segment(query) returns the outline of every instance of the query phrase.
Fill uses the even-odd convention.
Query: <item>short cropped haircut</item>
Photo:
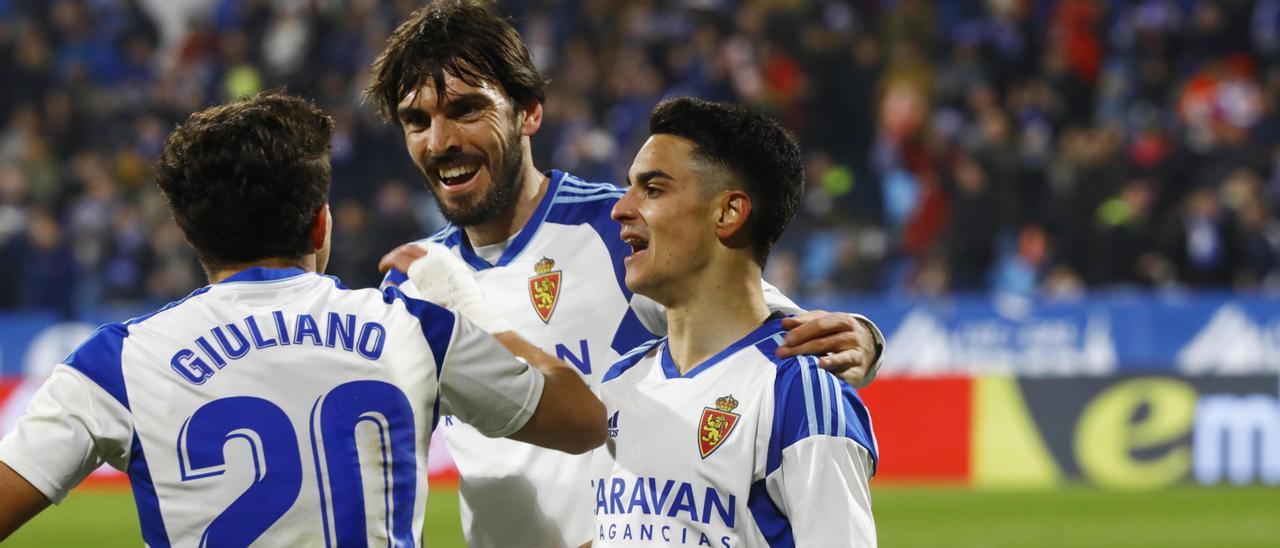
[[[308,101],[273,90],[194,113],[169,136],[155,166],[157,184],[167,200],[176,221],[206,267],[239,264],[270,258],[298,259],[314,250],[309,231],[321,206],[326,202],[332,178],[328,154],[334,121]]]
[[[763,113],[738,105],[712,102],[686,97],[662,101],[651,114],[649,125],[650,134],[676,135],[693,143],[695,157],[727,171],[726,179],[731,187],[745,191],[751,199],[752,211],[746,221],[753,244],[755,261],[762,267],[766,264],[771,248],[780,238],[794,217],[804,191],[804,169],[799,148],[795,140],[772,119]]]
[[[527,106],[531,101],[544,102],[546,80],[533,64],[531,54],[510,22],[482,4],[464,0],[439,0],[417,10],[392,33],[385,48],[373,63],[373,76],[364,93],[385,120],[400,126],[397,104],[430,77],[440,98],[445,94],[445,73],[451,74],[470,85],[478,87],[486,81],[498,85],[519,107]]]

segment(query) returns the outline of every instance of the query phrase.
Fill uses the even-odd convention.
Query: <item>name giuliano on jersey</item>
[[[608,366],[636,345],[656,337],[640,318],[647,313],[643,304],[632,308],[633,294],[625,287],[623,259],[632,251],[619,237],[619,225],[610,218],[610,211],[623,192],[613,185],[584,182],[568,174],[553,170],[544,197],[529,221],[510,241],[491,248],[472,249],[460,228],[449,225],[428,240],[449,247],[471,267],[486,298],[503,313],[516,332],[549,353],[576,367],[589,386],[596,387]],[[444,417],[442,423],[448,447],[460,472],[461,515],[468,545],[503,547],[579,546],[591,537],[591,499],[582,489],[589,470],[590,455],[572,455],[519,442],[486,437],[462,417]],[[397,285],[408,295],[419,294],[404,274],[393,269],[383,285]],[[660,307],[645,299],[651,307],[650,317],[664,317]]]
[[[818,367],[813,357],[776,358],[784,330],[775,318],[682,375],[673,362],[665,338],[643,345],[612,366],[599,390],[610,414],[608,442],[596,451],[590,488],[594,495],[594,546],[712,546],[718,548],[773,546],[875,546],[868,482],[874,472],[878,455],[868,412],[854,389]]]
[[[273,546],[416,545],[422,534],[428,441],[439,414],[454,413],[487,435],[509,435],[525,425],[542,396],[543,376],[518,361],[482,330],[441,307],[406,297],[396,289],[347,291],[332,278],[296,269],[249,268],[146,317],[101,327],[64,361],[36,395],[12,434],[0,441],[0,459],[56,503],[103,461],[129,473],[145,542],[152,547],[257,544]]]

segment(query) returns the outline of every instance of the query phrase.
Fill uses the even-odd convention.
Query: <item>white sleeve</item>
[[[127,468],[133,432],[129,412],[107,392],[66,365],[59,365],[32,398],[26,413],[17,422],[13,431],[0,440],[0,459],[54,503],[58,503],[91,472],[105,462],[120,470]]]
[[[797,546],[850,547],[875,547],[877,542],[868,483],[874,468],[869,452],[853,440],[845,437],[813,436],[802,440],[783,450],[780,467],[767,477],[766,484],[770,496],[787,517]]]
[[[883,333],[875,323],[868,318],[860,314],[850,313],[855,319],[860,321],[870,329],[876,349],[875,361],[869,368],[867,373],[860,384],[855,387],[862,388],[868,386],[874,379],[883,361],[885,345],[885,339]]]
[[[786,315],[793,315],[806,312],[774,286],[762,279],[761,284],[765,302],[771,312],[780,312]]]
[[[445,413],[452,414],[491,438],[508,436],[523,427],[539,404],[546,381],[541,373],[506,350],[498,341],[461,315],[456,315],[457,322],[452,341],[446,353],[440,376],[441,406]]]
[[[421,292],[411,280],[397,270],[393,269],[384,276],[384,280],[379,287],[380,290],[384,290],[388,287],[396,287],[408,297],[421,300],[422,296]]]
[[[668,327],[665,306],[648,297],[638,294],[633,294],[630,305],[640,322],[649,332],[661,337],[667,335]]]
[[[409,297],[418,299],[422,299],[421,292],[411,280],[407,280],[400,283],[397,287]]]

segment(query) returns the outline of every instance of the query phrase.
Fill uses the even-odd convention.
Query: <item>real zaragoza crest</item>
[[[698,433],[698,441],[701,455],[704,460],[719,447],[732,432],[740,415],[732,412],[738,405],[738,401],[729,395],[717,399],[715,403],[716,408],[707,407],[703,410]]]
[[[557,303],[563,276],[561,271],[553,271],[555,264],[554,260],[544,257],[534,265],[535,275],[529,279],[529,292],[534,309],[544,323],[548,323]]]

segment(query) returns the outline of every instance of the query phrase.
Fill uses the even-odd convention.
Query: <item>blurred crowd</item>
[[[647,113],[662,97],[685,94],[752,104],[770,110],[800,139],[807,161],[808,188],[801,212],[770,262],[767,278],[798,298],[840,292],[937,296],[954,292],[991,291],[1056,298],[1114,289],[1229,289],[1242,292],[1280,291],[1280,65],[1280,0],[996,0],[952,2],[917,0],[537,0],[499,4],[513,18],[550,83],[543,127],[532,140],[536,166],[566,170],[589,180],[620,181],[647,131]],[[202,107],[279,85],[313,99],[338,121],[333,150],[334,259],[329,270],[352,288],[377,285],[376,258],[399,243],[428,235],[442,223],[394,128],[386,126],[360,98],[370,64],[391,32],[422,0],[218,0],[177,2],[181,24],[162,27],[156,9],[168,0],[0,0],[0,309],[46,308],[70,316],[107,306],[149,306],[182,297],[205,280],[151,182],[150,166],[171,127]]]

